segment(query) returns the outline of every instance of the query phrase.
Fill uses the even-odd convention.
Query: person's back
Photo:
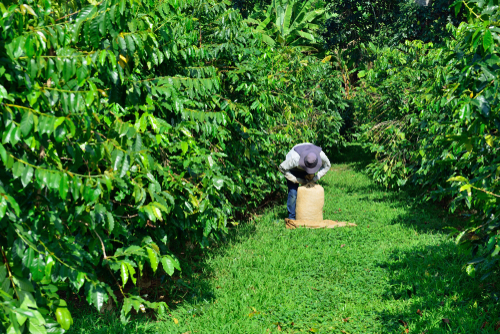
[[[288,192],[287,208],[289,213],[289,219],[296,220],[296,208],[297,192],[299,185],[304,185],[311,182],[314,183],[316,182],[327,173],[331,166],[328,158],[321,148],[311,143],[302,143],[294,146],[288,153],[285,160],[280,164],[279,169],[284,175],[287,180]]]

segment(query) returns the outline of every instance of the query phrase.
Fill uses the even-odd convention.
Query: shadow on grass
[[[395,305],[376,312],[384,328],[385,333],[498,333],[500,326],[500,314],[498,286],[498,278],[493,277],[485,281],[470,277],[464,269],[464,264],[472,258],[469,252],[458,247],[450,240],[437,245],[418,245],[410,248],[403,247],[389,255],[387,261],[377,264],[390,273],[389,288],[382,297],[388,305]],[[390,225],[398,225],[417,234],[426,234],[430,237],[436,234],[447,234],[446,227],[455,227],[459,229],[466,225],[466,217],[456,214],[450,214],[441,203],[424,202],[421,189],[388,190],[380,185],[366,185],[351,183],[343,187],[341,191],[348,195],[361,195],[354,198],[356,201],[385,203],[393,209],[403,209],[404,214],[400,214],[389,221]],[[373,161],[373,155],[366,153],[360,145],[351,145],[334,158],[336,164],[345,164],[357,172],[363,172],[366,166]],[[338,167],[342,171],[342,165]]]
[[[149,289],[148,293],[154,293],[155,297],[140,294],[146,299],[152,301],[165,301],[169,308],[167,312],[176,310],[181,304],[194,305],[201,300],[213,301],[214,293],[208,282],[209,278],[213,276],[214,270],[204,262],[206,257],[224,254],[231,245],[247,239],[255,233],[255,224],[249,223],[230,228],[228,233],[222,241],[205,250],[197,248],[182,254],[179,258],[183,270],[180,277],[172,277],[165,275],[155,278],[161,281],[158,291]],[[138,314],[132,309],[128,324],[122,325],[120,318],[121,305],[117,308],[99,313],[94,307],[82,302],[69,302],[68,307],[75,321],[67,333],[71,334],[75,333],[84,334],[90,333],[97,334],[115,334],[136,332],[141,333],[158,333],[157,319],[155,313],[149,310],[144,314]],[[202,310],[192,309],[194,315]]]
[[[349,164],[354,170],[359,172],[364,170],[364,169],[369,163],[373,162],[375,156],[374,153],[371,153],[366,150],[358,143],[352,143],[347,146],[342,148],[337,152],[330,152],[330,162],[333,164]]]
[[[440,244],[442,245],[421,247],[407,251],[397,251],[391,254],[390,260],[379,265],[391,272],[390,279],[390,288],[383,297],[388,301],[404,301],[405,307],[398,307],[390,308],[377,312],[388,333],[405,333],[406,328],[411,333],[496,333],[500,325],[498,295],[494,281],[480,282],[476,279],[468,276],[463,269],[464,262],[469,258],[468,253],[464,253],[452,243]]]

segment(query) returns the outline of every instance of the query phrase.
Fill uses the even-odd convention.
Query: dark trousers
[[[289,215],[289,219],[294,220],[295,220],[296,216],[296,212],[295,211],[296,207],[297,191],[299,184],[298,183],[294,183],[288,180],[287,181],[288,192],[287,207]],[[290,171],[296,178],[300,178],[305,179],[306,175],[309,175],[304,171],[292,171],[294,170]]]

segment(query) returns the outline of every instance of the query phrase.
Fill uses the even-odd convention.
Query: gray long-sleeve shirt
[[[302,143],[293,147],[286,156],[286,160],[282,162],[279,166],[279,171],[284,174],[285,178],[290,181],[294,183],[298,183],[297,179],[290,171],[294,169],[303,170],[299,165],[300,156],[294,149],[298,146],[305,145],[311,143]],[[322,165],[321,167],[312,181],[316,182],[327,173],[331,166],[329,159],[323,151],[321,151],[320,156],[322,160]]]

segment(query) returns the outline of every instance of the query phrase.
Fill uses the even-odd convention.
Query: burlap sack
[[[285,219],[287,229],[294,229],[299,227],[312,228],[331,228],[351,226],[357,226],[356,224],[352,223],[332,221],[332,220],[315,221],[305,220],[291,220],[287,218],[288,219]]]
[[[323,187],[318,184],[311,183],[299,187],[297,192],[296,209],[296,220],[306,220],[319,222],[323,221],[324,192]]]

